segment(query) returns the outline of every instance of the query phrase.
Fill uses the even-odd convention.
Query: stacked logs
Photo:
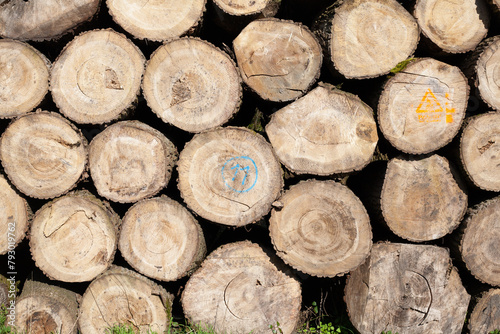
[[[484,333],[500,328],[499,300],[500,274],[500,79],[500,32],[495,30],[499,4],[476,0],[416,0],[412,8],[395,0],[289,1],[195,0],[183,1],[71,0],[62,5],[54,0],[0,0],[0,253],[7,276],[0,280],[0,302],[15,307],[10,325],[30,333],[101,333],[120,323],[140,332],[166,332],[175,316],[222,333],[263,333],[278,325],[280,333],[295,333],[310,298],[304,292],[315,278],[325,286],[340,282],[345,288],[342,301],[353,327],[361,333],[461,333],[467,317],[469,333]],[[20,280],[23,274],[20,295],[12,279]]]

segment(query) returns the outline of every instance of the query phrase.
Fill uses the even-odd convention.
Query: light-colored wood
[[[24,284],[22,293],[16,301],[15,328],[18,333],[43,334],[49,333],[68,334],[77,334],[78,300],[82,297],[77,294],[69,290],[54,285],[50,285],[35,281],[28,280]]]
[[[355,95],[341,91],[328,84],[321,84],[298,100],[277,111],[272,117],[265,129],[274,150],[282,163],[291,171],[298,174],[307,174],[326,175],[350,172],[354,170],[360,170],[370,162],[378,140],[377,129],[372,109],[364,103]]]
[[[165,196],[143,200],[137,203],[128,210],[123,218],[123,222],[120,234],[119,245],[120,253],[131,266],[141,273],[152,278],[164,281],[174,281],[184,276],[189,275],[200,265],[206,253],[205,241],[202,229],[190,212],[177,202]]]
[[[30,231],[30,245],[32,257],[38,267],[51,279],[68,282],[79,282],[90,281],[109,268],[113,261],[118,241],[118,231],[120,223],[120,218],[107,203],[101,201],[87,191],[75,191],[46,204],[35,213]]]
[[[265,250],[256,244],[246,241],[223,245],[211,253],[203,263],[201,268],[196,271],[187,282],[181,298],[182,306],[185,314],[191,323],[199,324],[205,327],[209,326],[217,333],[253,333],[258,334],[270,332],[270,324],[276,328],[278,322],[281,334],[293,334],[299,320],[301,303],[301,288],[299,283],[290,273],[283,264],[272,259]]]
[[[387,81],[381,94],[378,105],[378,119],[381,131],[390,143],[396,148],[404,152],[412,154],[423,154],[432,152],[448,144],[458,132],[465,116],[469,93],[469,88],[467,80],[459,68],[444,63],[430,58],[423,58],[412,62],[403,70]]]
[[[0,159],[7,175],[17,189],[31,197],[44,199],[57,197],[72,189],[80,179],[86,168],[87,158],[87,143],[85,138],[75,126],[57,113],[37,110],[37,112],[24,115],[12,122],[7,128],[0,139]]]
[[[124,29],[138,39],[147,39],[155,41],[163,41],[178,37],[192,32],[201,22],[205,8],[206,0],[185,0],[181,1],[175,0],[106,0],[106,4],[113,19],[117,23]]]
[[[476,66],[476,86],[478,87],[481,98],[492,108],[496,110],[500,110],[500,77],[498,74],[500,70],[500,36],[496,36],[485,41],[484,49],[478,59]]]
[[[475,49],[488,32],[490,17],[488,5],[484,0],[416,0],[414,15],[424,35],[445,52],[452,53],[463,53]]]
[[[386,74],[400,62],[408,58],[415,50],[417,46],[420,32],[416,20],[396,0],[345,0],[335,11],[331,28],[329,47],[332,60],[336,69],[348,79],[352,78],[359,79],[375,77]]]
[[[500,246],[498,242],[500,235],[500,195],[495,198],[482,202],[469,213],[465,223],[465,230],[461,239],[460,250],[463,260],[470,271],[478,280],[494,286],[500,286]]]
[[[491,289],[483,294],[476,305],[474,307],[468,323],[470,334],[477,334],[490,333],[496,330],[500,329],[500,289]]]
[[[270,144],[260,135],[248,129],[239,127],[226,127],[195,135],[191,141],[187,143],[180,155],[178,166],[178,187],[185,202],[192,210],[204,218],[221,224],[233,226],[240,226],[255,222],[269,212],[272,204],[279,195],[283,186],[283,179],[280,165],[273,152]]]
[[[244,82],[263,99],[273,101],[289,101],[301,96],[306,92],[319,76],[322,62],[322,52],[320,44],[306,26],[290,21],[269,18],[256,20],[247,25],[236,38],[233,43],[236,58]]]
[[[145,64],[145,58],[139,48],[124,36],[110,29],[84,32],[69,43],[61,53],[52,66],[50,84],[51,93],[54,101],[62,113],[77,123],[96,124],[109,122],[118,118],[126,113],[138,96]]]
[[[280,8],[281,0],[215,0],[210,2],[213,8],[212,17],[216,24],[224,29],[231,34],[238,34],[241,30],[243,28],[252,21],[257,19],[273,17],[275,16]]]
[[[90,334],[103,333],[115,325],[122,325],[131,326],[136,333],[144,334],[153,332],[162,333],[167,330],[167,324],[171,317],[171,312],[173,296],[162,287],[147,278],[127,269],[116,266],[112,267],[93,281],[86,290],[80,304],[78,323],[79,330],[83,334]]]
[[[457,183],[450,169],[448,161],[443,157],[435,155],[424,158],[395,158],[389,161],[381,194],[381,207],[383,216],[389,228],[396,234],[408,240],[418,242],[433,240],[440,238],[453,231],[460,223],[467,209],[467,196]]]
[[[0,235],[5,236],[0,239],[0,256],[10,251],[15,252],[15,248],[24,238],[29,227],[32,213],[30,207],[25,199],[18,194],[11,186],[3,175],[0,173]]]
[[[149,106],[163,121],[190,132],[199,132],[217,127],[228,121],[239,108],[242,97],[241,79],[235,64],[228,55],[208,42],[193,38],[181,38],[163,45],[154,52],[147,64],[143,82],[143,93]]]
[[[89,167],[92,179],[97,190],[100,195],[115,202],[128,203],[153,196],[168,184],[173,168],[177,159],[177,148],[161,132],[139,121],[121,121],[110,126],[96,136],[89,145]]]
[[[492,191],[500,191],[500,113],[485,113],[473,118],[469,120],[462,134],[460,145],[460,153],[463,166],[468,175],[475,185],[482,189]]]
[[[9,39],[0,39],[0,118],[10,118],[22,115],[33,110],[37,106],[38,106],[47,93],[49,86],[49,75],[50,61],[40,52],[26,43]]]
[[[68,32],[80,24],[91,19],[96,13],[100,4],[100,0],[67,0],[63,1],[57,0],[3,0],[0,4],[0,36],[20,40],[31,40],[38,41],[55,39]]]
[[[371,249],[372,243],[372,236],[370,222],[367,212],[360,200],[345,186],[333,181],[324,181],[308,180],[293,186],[278,200],[279,207],[272,210],[270,221],[270,233],[272,242],[277,253],[286,263],[303,272],[314,276],[325,277],[340,276],[354,269],[364,262]]]
[[[348,277],[345,290],[345,299],[351,321],[358,331],[362,334],[386,332],[412,334],[432,333],[437,334],[456,334],[461,333],[470,300],[470,296],[462,285],[458,272],[453,266],[447,250],[436,246],[405,244],[377,243],[373,246],[371,254],[367,261]]]

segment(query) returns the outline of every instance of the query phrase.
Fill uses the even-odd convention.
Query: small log
[[[50,61],[40,52],[26,43],[8,39],[0,39],[0,118],[11,118],[23,115],[31,111],[38,106],[48,92],[49,84],[49,73]]]
[[[272,242],[277,253],[286,263],[303,272],[314,276],[327,277],[340,276],[354,269],[364,262],[371,249],[372,243],[372,236],[370,223],[368,215],[362,203],[347,187],[333,181],[324,181],[308,180],[291,187],[278,201],[279,207],[272,210],[270,221],[270,233]]]
[[[373,246],[370,256],[366,262],[351,273],[347,280],[345,290],[345,298],[351,322],[361,334],[377,334],[386,332],[411,334],[434,333],[460,334],[464,324],[470,299],[470,296],[462,285],[457,270],[453,266],[447,250],[436,246],[425,245],[379,243]]]
[[[470,316],[468,328],[469,328],[470,334],[476,334],[491,333],[500,328],[500,289],[491,289],[483,294],[476,305],[474,307],[471,315]]]
[[[447,159],[437,155],[433,155],[425,158],[415,158],[411,159],[395,158],[389,161],[381,194],[381,207],[383,216],[389,228],[397,235],[410,241],[419,242],[438,239],[453,231],[460,223],[467,209],[467,196],[457,183],[452,173]]]
[[[185,0],[181,1],[173,0],[155,0],[151,1],[123,0],[106,0],[106,4],[114,21],[130,34],[139,39],[146,39],[154,41],[164,41],[184,35],[193,33],[201,23],[205,9],[206,0]]]
[[[464,224],[465,228],[464,232],[461,238],[460,251],[463,260],[469,270],[478,280],[491,285],[500,287],[500,247],[498,241],[500,237],[500,195],[492,199],[488,200],[481,203],[470,212]]]
[[[0,174],[0,209],[0,233],[3,237],[0,240],[0,255],[6,254],[10,251],[14,251],[15,247],[23,240],[26,235],[30,222],[32,213],[29,205],[26,200],[22,197],[12,188],[3,175]]]
[[[51,93],[54,101],[63,114],[77,123],[90,124],[106,123],[116,119],[125,114],[131,109],[140,91],[141,80],[144,70],[145,58],[139,48],[124,36],[110,29],[85,32],[73,39],[60,54],[52,66],[50,84]]]
[[[195,135],[191,141],[187,143],[180,155],[178,166],[178,187],[185,202],[192,210],[204,218],[221,224],[233,226],[241,226],[252,223],[261,218],[270,211],[271,205],[279,195],[283,187],[283,179],[280,165],[273,152],[270,144],[260,135],[246,128],[234,127],[226,127]]]
[[[298,174],[304,174],[329,175],[349,172],[361,169],[371,161],[378,139],[376,125],[371,108],[363,102],[355,95],[341,91],[328,84],[321,84],[303,97],[279,110],[273,114],[271,120],[266,127],[266,132],[273,147],[281,162],[291,171]]]
[[[7,175],[17,189],[31,197],[43,199],[52,198],[62,195],[74,187],[86,169],[87,157],[87,142],[85,138],[77,128],[67,120],[57,113],[37,110],[37,112],[24,115],[12,122],[7,128],[0,139],[0,159]]]
[[[307,27],[295,22],[269,18],[256,20],[247,25],[236,38],[233,43],[236,58],[244,82],[263,99],[277,102],[294,100],[304,94],[316,80],[319,76],[322,62],[322,52],[320,44]]]
[[[487,35],[490,21],[490,16],[488,4],[482,0],[461,0],[457,1],[443,0],[416,0],[414,15],[422,31],[423,35],[430,39],[434,44],[447,53],[464,53],[468,51],[474,50],[481,41]]]
[[[110,126],[96,136],[89,145],[89,167],[92,179],[97,190],[100,195],[114,202],[126,203],[135,202],[141,199],[153,196],[166,186],[170,179],[173,167],[177,159],[177,148],[161,132],[139,121],[121,121]]]
[[[200,132],[217,127],[228,121],[239,108],[242,97],[241,79],[235,64],[228,55],[208,42],[193,38],[183,38],[175,40],[163,45],[154,52],[147,64],[143,82],[143,94],[150,108],[165,122],[170,123],[186,131],[193,132]]]
[[[276,327],[279,322],[280,333],[287,334],[293,334],[300,318],[301,296],[301,288],[299,283],[290,273],[283,264],[275,261],[259,246],[247,241],[243,241],[225,245],[212,252],[187,282],[181,298],[182,305],[185,315],[191,323],[212,328],[215,333],[233,333],[237,334],[250,333],[269,333],[271,325]]]
[[[56,286],[29,280],[25,282],[22,293],[16,302],[16,307],[15,328],[18,333],[26,333],[43,334],[47,333],[70,334],[77,334],[78,301],[82,297],[69,290]]]
[[[130,270],[117,266],[113,267],[94,280],[88,287],[83,296],[80,305],[78,323],[79,330],[83,334],[103,333],[110,328],[116,325],[123,325],[132,326],[135,332],[143,334],[154,332],[163,333],[167,330],[167,324],[171,317],[171,312],[173,296],[162,287],[150,280]]]
[[[500,113],[485,113],[472,118],[467,124],[461,136],[460,149],[460,154],[462,163],[467,174],[475,185],[484,190],[495,191],[500,191]]]
[[[500,110],[500,77],[498,73],[500,69],[500,36],[495,36],[486,40],[482,43],[481,48],[484,48],[477,61],[475,70],[476,72],[476,85],[479,91],[481,98],[492,108],[496,110]]]
[[[430,58],[423,58],[412,62],[403,70],[387,81],[379,100],[378,107],[378,119],[381,131],[390,143],[396,148],[404,152],[412,154],[424,154],[432,152],[448,144],[458,132],[465,116],[469,93],[469,87],[466,78],[458,68]]]
[[[100,0],[66,0],[62,2],[58,0],[3,0],[0,3],[0,36],[20,40],[30,40],[39,41],[55,39],[70,31],[80,24],[90,20],[96,13],[100,4]]]
[[[206,254],[206,246],[202,229],[190,212],[177,202],[165,196],[157,198],[142,200],[131,207],[125,214],[120,234],[119,245],[120,252],[127,262],[139,272],[149,277],[164,281],[174,281],[184,276],[189,275],[199,266]]]
[[[87,191],[76,191],[48,203],[41,207],[35,214],[30,231],[30,245],[32,257],[37,267],[41,269],[49,278],[67,282],[81,282],[90,281],[109,268],[114,258],[118,241],[118,230],[120,223],[120,218],[107,203],[101,201]]]

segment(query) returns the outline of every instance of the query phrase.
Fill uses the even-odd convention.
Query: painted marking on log
[[[258,177],[258,170],[254,160],[247,156],[238,156],[230,159],[226,161],[221,170],[223,181],[228,188],[239,193],[249,192],[256,184]]]
[[[425,93],[421,101],[416,110],[418,121],[422,123],[440,122],[443,118],[443,111],[446,113],[444,118],[446,123],[453,123],[453,114],[456,110],[450,106],[448,93],[444,94],[447,101],[446,100],[444,109],[431,89],[429,88]]]

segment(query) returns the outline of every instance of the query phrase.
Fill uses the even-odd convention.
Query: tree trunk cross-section
[[[240,226],[255,222],[269,212],[272,204],[279,195],[283,186],[283,179],[280,165],[273,152],[270,144],[260,135],[246,128],[232,127],[227,127],[195,135],[191,141],[187,143],[180,155],[178,167],[179,176],[178,185],[181,195],[188,206],[195,212],[204,218],[222,224],[234,226]]]
[[[270,332],[270,325],[280,324],[280,333],[287,334],[293,333],[299,321],[301,301],[301,288],[299,282],[289,274],[285,266],[272,260],[266,252],[259,246],[247,241],[243,241],[225,245],[212,252],[188,281],[181,298],[182,306],[187,317],[191,323],[209,326],[217,333],[226,333],[245,334],[249,333],[262,334]]]
[[[81,34],[68,44],[53,64],[51,72],[50,88],[54,101],[62,113],[75,122],[95,124],[110,122],[126,112],[130,108],[139,94],[145,59],[141,51],[129,40],[124,36],[110,29],[105,30],[95,30]]]
[[[463,53],[474,49],[487,34],[489,25],[489,9],[486,1],[480,0],[417,0],[415,6],[414,15],[424,35],[445,52],[452,53]]]
[[[77,128],[59,114],[39,110],[34,113],[27,114],[15,120],[7,127],[0,140],[0,159],[7,175],[17,189],[31,197],[44,199],[57,197],[72,189],[80,179],[86,168],[87,158],[87,143],[85,138]]]
[[[447,250],[436,246],[405,244],[378,243],[373,246],[371,254],[365,263],[352,272],[347,281],[345,289],[345,299],[351,321],[361,334],[378,334],[388,331],[394,333],[417,334],[427,333],[440,334],[460,334],[463,326],[470,298],[462,284],[458,273],[452,264]]]
[[[500,289],[491,289],[483,295],[475,306],[470,317],[469,326],[470,334],[477,334],[490,333],[500,328]]]
[[[348,172],[361,169],[370,162],[378,140],[377,131],[372,109],[365,104],[356,96],[339,90],[328,84],[321,84],[305,96],[274,113],[271,120],[266,127],[266,132],[277,155],[284,165],[294,173],[303,174],[329,175]]]
[[[460,247],[462,258],[468,268],[477,279],[488,284],[500,287],[500,245],[498,241],[500,240],[500,195],[480,204],[468,214],[468,217],[465,222],[465,230],[462,237]]]
[[[270,220],[270,235],[278,256],[294,268],[311,275],[323,277],[332,277],[342,275],[354,269],[362,263],[369,254],[372,244],[372,234],[368,215],[361,201],[346,187],[333,181],[319,181],[311,180],[302,182],[290,188],[278,201],[281,209],[273,209]]]
[[[0,3],[0,36],[7,38],[22,40],[33,40],[37,41],[55,39],[68,32],[79,24],[91,19],[97,11],[101,0],[67,0],[63,1],[57,0],[2,0]]]
[[[78,325],[81,334],[89,334],[104,333],[115,325],[122,324],[128,326],[132,326],[136,333],[144,334],[153,332],[164,333],[167,329],[167,324],[171,316],[173,296],[162,287],[154,282],[135,272],[118,266],[112,266],[109,270],[102,274],[91,283],[85,292],[80,303]]]
[[[306,26],[293,22],[270,18],[256,20],[247,25],[236,38],[233,42],[234,51],[243,81],[263,99],[278,102],[292,100],[303,95],[316,80],[319,75],[322,62],[322,52],[320,44]]]
[[[11,118],[25,114],[33,110],[42,100],[48,92],[49,84],[49,72],[50,62],[42,53],[25,43],[8,39],[2,39],[0,42],[0,118]]]
[[[496,36],[484,41],[485,47],[478,59],[476,65],[476,86],[478,87],[481,97],[488,105],[496,110],[500,110],[500,77],[498,74],[500,71],[500,36]]]
[[[50,278],[67,282],[79,282],[90,281],[106,270],[113,261],[118,241],[118,230],[120,223],[120,218],[107,204],[102,202],[87,191],[77,191],[66,195],[44,205],[34,216],[30,232],[30,244],[32,256],[37,266]]]
[[[186,131],[199,132],[217,127],[228,121],[239,108],[242,96],[241,79],[235,64],[229,56],[211,44],[202,40],[193,38],[182,38],[170,42],[157,49],[148,62],[143,82],[143,88],[144,96],[152,110],[165,122],[170,123]]]
[[[89,146],[89,167],[94,184],[99,194],[115,202],[128,203],[137,201],[154,195],[167,185],[170,179],[171,173],[177,159],[177,148],[161,132],[139,121],[123,121],[111,125],[93,139]]]
[[[468,100],[469,87],[466,78],[458,68],[430,58],[423,58],[412,62],[402,71],[398,73],[387,82],[380,96],[378,107],[378,118],[381,131],[391,144],[396,148],[404,152],[412,154],[423,154],[432,152],[448,144],[458,132],[464,118]]]
[[[396,234],[408,240],[418,242],[438,239],[451,232],[459,225],[467,209],[467,196],[459,186],[452,175],[448,161],[444,158],[436,155],[425,158],[408,160],[400,158],[392,159],[388,164],[381,196],[381,207],[384,218],[389,228]]]
[[[165,196],[141,201],[130,208],[124,216],[119,243],[120,253],[130,265],[143,274],[149,277],[164,281],[173,281],[190,274],[197,268],[205,256],[206,250],[204,235],[202,230],[195,218],[179,203]]]
[[[141,39],[147,39],[155,41],[164,41],[184,35],[193,31],[201,22],[205,8],[206,0],[185,0],[181,1],[177,0],[107,0],[106,3],[110,14],[116,23],[136,38]]]

